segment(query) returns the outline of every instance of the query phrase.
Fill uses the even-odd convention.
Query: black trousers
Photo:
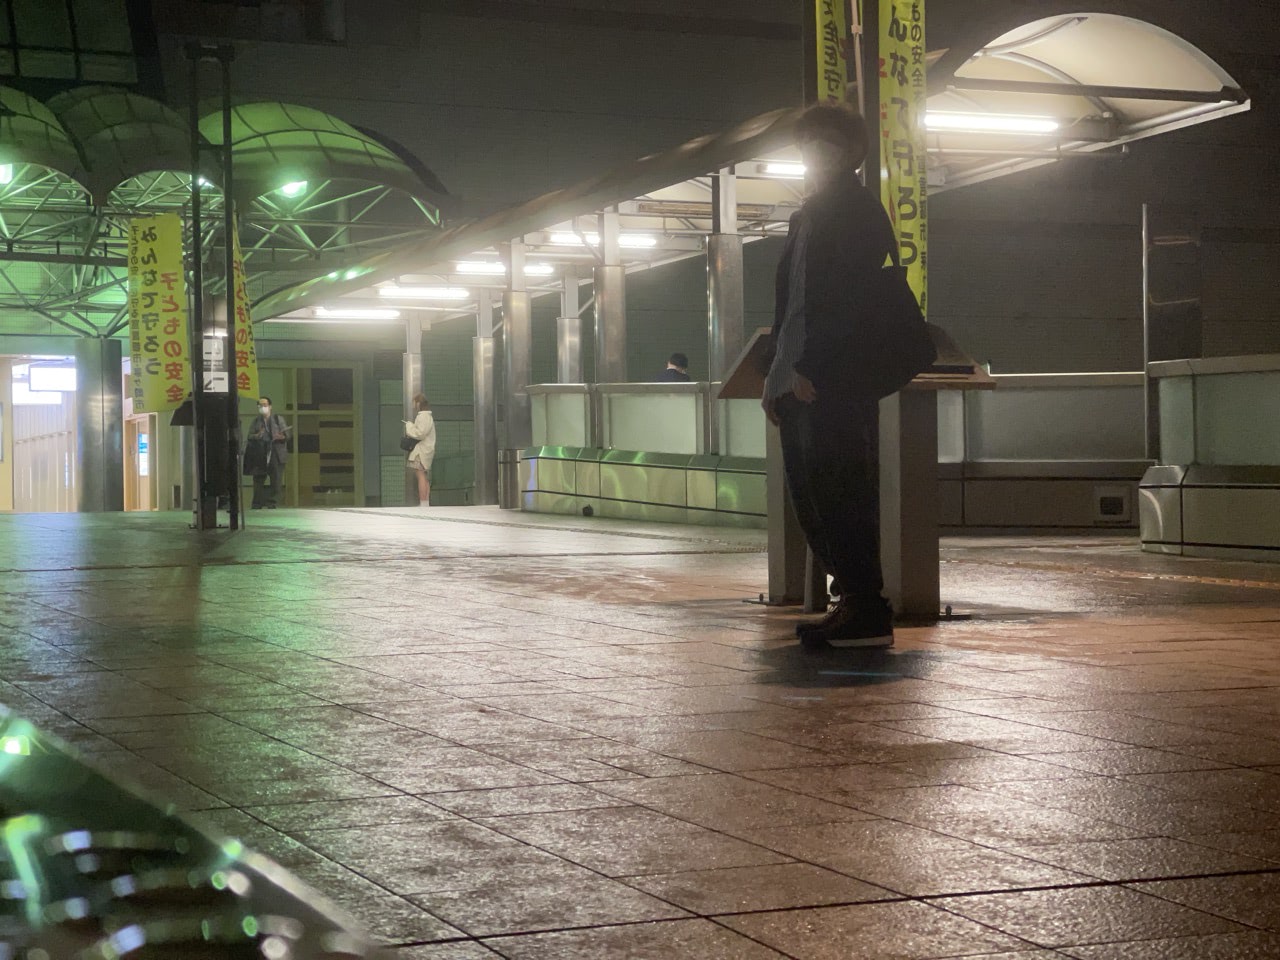
[[[283,465],[274,454],[269,457],[266,469],[266,474],[259,473],[254,475],[254,493],[252,507],[257,508],[278,505],[281,490]],[[270,479],[270,487],[265,486],[268,479]]]
[[[777,402],[784,465],[789,491],[799,523],[815,556],[836,580],[846,602],[873,613],[884,610],[883,581],[880,559],[879,445],[878,401],[872,400],[821,400],[807,405],[788,395]]]

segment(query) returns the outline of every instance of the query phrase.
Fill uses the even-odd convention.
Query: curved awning
[[[1123,16],[1082,12],[1049,17],[1022,25],[995,38],[962,61],[952,52],[942,58],[930,77],[929,120],[930,178],[934,188],[963,186],[1056,160],[1065,153],[1090,153],[1250,109],[1249,98],[1223,68],[1189,42],[1154,24]]]
[[[372,136],[335,117],[314,108],[275,102],[256,102],[232,108],[231,140],[235,166],[235,195],[247,199],[259,197],[292,182],[332,179],[346,179],[383,184],[427,200],[434,190],[393,151]],[[219,145],[223,142],[223,119],[221,111],[204,116],[200,122],[200,131],[208,142]]]
[[[88,171],[73,139],[48,107],[28,95],[12,88],[0,86],[0,165],[31,164],[49,169],[72,179],[84,186],[88,187]]]
[[[1069,158],[1119,157],[1128,142],[1249,109],[1249,100],[1227,72],[1197,48],[1160,27],[1122,16],[1083,13],[1036,20],[999,35],[971,54],[953,50],[929,56],[928,148],[931,192],[937,193]],[[767,114],[715,137],[703,137],[438,236],[377,254],[346,271],[333,272],[272,293],[256,304],[255,317],[280,316],[324,304],[369,305],[373,285],[408,275],[462,287],[476,287],[475,278],[457,273],[459,258],[495,261],[494,244],[524,237],[528,255],[545,268],[582,259],[582,246],[562,246],[556,238],[585,226],[577,221],[610,206],[618,209],[621,227],[644,239],[644,248],[623,253],[624,266],[640,268],[702,253],[701,238],[715,229],[711,185],[706,176],[733,164],[740,222],[753,237],[780,235],[800,201],[802,166],[789,132],[798,110]],[[501,264],[493,272],[504,283]]]
[[[78,144],[90,164],[86,175],[94,197],[105,198],[118,186],[131,178],[152,170],[183,170],[190,165],[190,128],[176,112],[158,101],[118,88],[104,87],[76,88],[49,99],[48,107]]]

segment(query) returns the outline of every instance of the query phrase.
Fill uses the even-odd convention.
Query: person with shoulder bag
[[[834,579],[841,597],[827,618],[819,623],[802,625],[797,631],[808,644],[839,647],[885,647],[893,644],[893,611],[883,595],[879,534],[879,399],[898,391],[935,361],[936,353],[921,311],[907,283],[892,225],[876,194],[862,185],[857,172],[868,154],[868,129],[862,118],[844,105],[823,104],[810,108],[798,121],[797,138],[812,191],[792,219],[777,276],[773,353],[761,401],[769,421],[779,426],[787,488],[810,549]]]
[[[408,463],[414,468],[417,479],[420,507],[429,507],[430,485],[430,473],[436,447],[436,433],[433,416],[430,410],[430,405],[425,395],[418,393],[413,397],[414,419],[410,421],[404,421],[405,435],[401,441],[402,448],[408,451]]]
[[[252,509],[275,509],[279,503],[282,486],[283,468],[289,457],[289,427],[281,417],[273,412],[271,398],[264,396],[259,398],[259,414],[251,423],[247,440],[244,461],[244,473],[254,477],[254,491]]]

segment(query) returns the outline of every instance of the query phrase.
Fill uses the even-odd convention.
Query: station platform
[[[804,653],[791,635],[797,614],[752,604],[765,582],[764,532],[523,514],[472,508],[252,512],[246,531],[195,533],[181,514],[0,515],[0,702],[74,745],[103,769],[174,803],[209,828],[241,839],[347,909],[402,960],[697,958],[701,960],[951,958],[1126,960],[1280,957],[1280,567],[1143,554],[1135,536],[954,538],[943,540],[942,595],[958,619],[900,631],[892,651]]]

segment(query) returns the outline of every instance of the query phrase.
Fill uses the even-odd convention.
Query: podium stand
[[[937,392],[944,390],[994,389],[995,381],[961,350],[944,330],[930,323],[929,328],[938,356],[935,364],[898,393],[880,402],[881,559],[887,594],[899,619],[912,623],[937,621],[941,608],[939,566]],[[805,605],[806,612],[820,612],[826,605],[826,579],[808,552],[786,490],[778,428],[766,423],[769,585],[766,603],[773,605]],[[769,330],[760,328],[750,340],[719,391],[718,399],[760,399],[771,345]]]

